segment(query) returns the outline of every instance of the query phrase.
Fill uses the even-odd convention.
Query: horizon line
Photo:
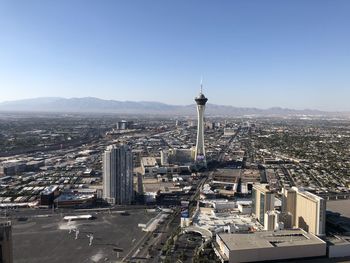
[[[129,102],[140,103],[144,102],[151,103],[158,103],[171,106],[188,106],[195,105],[195,103],[189,104],[175,104],[158,101],[135,100],[126,100],[110,99],[102,98],[91,96],[73,97],[55,96],[54,96],[45,96],[41,97],[35,97],[19,99],[8,100],[0,101],[0,104],[8,103],[12,103],[21,101],[41,99],[64,99],[68,100],[75,99],[86,99],[90,98],[95,99],[106,101]],[[280,106],[261,107],[251,106],[238,106],[223,104],[212,103],[208,103],[208,105],[213,105],[218,106],[238,108],[255,109],[261,110],[278,109],[288,110],[303,111],[315,111],[333,113],[349,113],[350,111],[350,110],[324,110],[312,108],[292,108]]]

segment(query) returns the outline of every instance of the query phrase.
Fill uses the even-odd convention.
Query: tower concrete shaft
[[[197,127],[197,139],[195,153],[195,161],[197,162],[201,162],[205,163],[206,162],[205,157],[204,134],[204,117],[205,105],[208,99],[207,99],[201,91],[198,97],[195,98],[197,105],[198,120]]]
[[[204,137],[204,115],[205,105],[197,105],[198,120],[197,133],[197,139],[195,153],[195,157],[197,161],[201,160],[205,158],[205,154]]]

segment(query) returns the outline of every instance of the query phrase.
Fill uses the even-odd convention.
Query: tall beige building
[[[273,211],[274,209],[274,193],[268,189],[266,184],[257,184],[253,186],[252,193],[252,213],[258,220],[263,226],[265,222],[265,213],[268,211]]]
[[[11,222],[9,221],[7,222],[0,222],[0,262],[5,263],[12,263],[13,261],[12,242],[12,231]]]
[[[265,213],[264,224],[264,230],[270,231],[274,231],[275,230],[280,229],[280,212],[278,211],[268,211]]]
[[[310,233],[317,235],[325,235],[326,209],[326,200],[318,196],[307,191],[304,191],[295,187],[291,187],[293,188],[286,190],[284,188],[282,192],[283,196],[283,212],[292,214],[292,227],[301,228]]]

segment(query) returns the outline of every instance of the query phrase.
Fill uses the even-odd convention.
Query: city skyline
[[[153,263],[184,262],[232,263],[281,261],[300,262],[350,262],[350,88],[350,2],[345,0],[233,1],[186,0],[116,1],[77,0],[73,1],[2,0],[0,7],[0,262],[10,263],[109,262],[137,262]]]
[[[261,108],[278,107],[297,109],[309,108],[330,111],[350,111],[347,99],[350,95],[348,87],[350,82],[347,72],[349,66],[349,24],[348,12],[350,5],[347,1],[330,2],[324,1],[297,1],[281,3],[277,1],[251,2],[224,2],[219,5],[205,1],[166,3],[159,1],[147,3],[106,2],[103,6],[93,2],[78,2],[42,3],[38,1],[25,2],[1,1],[0,6],[0,27],[2,34],[0,45],[0,74],[2,91],[0,101],[4,101],[37,97],[95,97],[125,101],[156,101],[176,105],[192,104],[191,97],[182,94],[198,94],[200,77],[204,77],[204,91],[214,104]]]

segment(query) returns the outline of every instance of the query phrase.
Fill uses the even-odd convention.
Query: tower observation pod
[[[195,151],[195,162],[204,166],[206,166],[205,150],[204,143],[204,115],[205,107],[206,103],[208,100],[204,95],[202,91],[202,83],[199,95],[195,98],[195,101],[197,105],[198,120],[197,129],[197,139]]]

